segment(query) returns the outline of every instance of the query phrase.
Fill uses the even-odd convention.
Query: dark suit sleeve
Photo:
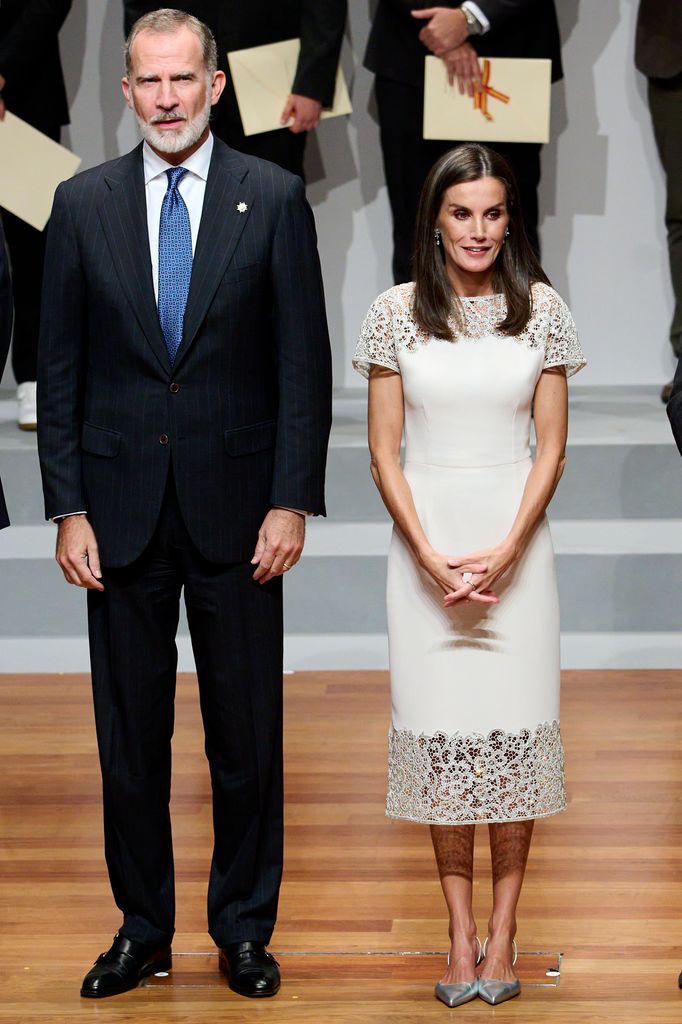
[[[300,29],[301,47],[292,93],[318,100],[325,108],[332,105],[334,96],[336,75],[347,15],[347,0],[303,0]]]
[[[38,364],[38,443],[47,519],[66,513],[80,511],[86,508],[81,475],[81,439],[86,331],[85,285],[69,197],[66,192],[66,185],[62,183],[57,190],[49,224],[42,301]]]
[[[682,357],[680,357],[673,384],[673,388],[670,399],[667,406],[667,410],[676,444],[682,456]]]
[[[325,515],[324,486],[327,447],[331,421],[331,358],[322,281],[312,212],[306,200],[302,180],[294,178],[283,203],[274,237],[271,260],[271,280],[274,300],[273,313],[277,355],[279,406],[271,504],[304,510],[316,514]]]
[[[51,47],[71,8],[72,0],[24,0],[21,13],[0,40],[0,72],[13,87],[32,74],[36,64]]]
[[[386,6],[394,9],[410,17],[410,12],[413,10],[427,9],[438,6],[443,7],[458,8],[461,4],[462,0],[444,0],[444,2],[431,2],[431,0],[383,0]]]
[[[521,14],[526,14],[539,5],[537,0],[473,0],[491,23],[491,30],[503,27],[512,19]],[[431,0],[385,0],[387,5],[404,13],[407,17],[412,10],[426,9],[438,6],[457,8],[461,6],[462,0],[445,0],[445,2],[431,2]],[[545,4],[549,0],[542,0]]]
[[[474,0],[490,23],[491,31],[497,31],[504,28],[517,17],[530,14],[534,8],[538,9],[538,0]],[[544,3],[549,3],[549,0],[543,0]]]

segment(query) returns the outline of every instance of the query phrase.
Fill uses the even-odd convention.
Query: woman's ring
[[[473,587],[475,586],[472,580],[473,572],[464,572],[462,575],[463,584],[467,584]]]

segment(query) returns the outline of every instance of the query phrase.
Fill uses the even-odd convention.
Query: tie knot
[[[168,190],[170,191],[176,189],[183,176],[187,173],[187,169],[181,166],[172,168],[166,171],[166,173],[168,180]]]

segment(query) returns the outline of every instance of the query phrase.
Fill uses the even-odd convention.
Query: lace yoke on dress
[[[460,299],[466,327],[453,341],[434,338],[416,323],[412,314],[413,282],[395,286],[380,295],[371,306],[363,323],[353,360],[353,367],[368,378],[371,364],[378,364],[400,374],[399,355],[403,350],[414,351],[426,344],[456,344],[459,340],[496,336],[533,348],[545,348],[544,368],[565,365],[567,377],[574,374],[586,364],[570,310],[555,290],[540,282],[532,287],[533,311],[526,328],[517,336],[503,335],[498,329],[506,314],[506,302],[502,294]],[[451,323],[455,332],[455,319]]]

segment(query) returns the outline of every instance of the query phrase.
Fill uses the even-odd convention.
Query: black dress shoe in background
[[[274,996],[280,988],[280,975],[278,963],[271,954],[267,952],[263,943],[247,941],[229,945],[219,950],[219,968],[227,977],[229,987],[238,994],[248,997],[265,997]]]
[[[100,955],[84,979],[80,995],[87,998],[101,998],[118,994],[135,988],[140,980],[158,971],[169,971],[172,966],[172,957],[170,945],[159,947],[138,942],[129,939],[117,933],[111,947],[107,952]]]

